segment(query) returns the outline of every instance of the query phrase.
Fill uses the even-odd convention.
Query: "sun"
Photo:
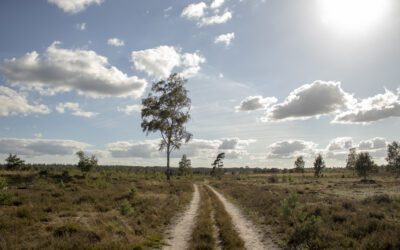
[[[317,0],[320,14],[323,22],[340,32],[351,33],[361,33],[369,30],[378,24],[384,19],[385,15],[389,9],[389,4],[391,0]]]

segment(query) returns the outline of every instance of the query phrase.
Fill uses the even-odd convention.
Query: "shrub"
[[[370,172],[372,171],[375,165],[376,164],[372,161],[371,157],[368,152],[363,152],[359,154],[358,153],[357,159],[355,163],[355,169],[358,175],[364,179],[365,180]]]
[[[276,175],[272,175],[270,176],[269,176],[267,180],[268,180],[268,183],[278,183],[279,181],[278,177]]]
[[[79,157],[78,168],[83,172],[88,172],[98,165],[98,161],[95,155],[93,155],[90,157],[86,156],[84,152],[83,151],[79,151],[75,154]]]
[[[294,216],[295,209],[298,207],[298,195],[295,193],[291,193],[288,197],[281,202],[281,206],[282,214],[283,218],[289,223],[293,223],[295,219]]]
[[[121,214],[124,215],[129,215],[133,213],[134,211],[133,207],[132,206],[129,202],[128,200],[123,200],[119,209]]]
[[[5,161],[6,161],[6,169],[9,170],[17,170],[21,168],[25,165],[25,161],[20,159],[17,155],[9,154]]]

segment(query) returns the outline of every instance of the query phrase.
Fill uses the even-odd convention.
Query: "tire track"
[[[245,218],[242,213],[235,205],[230,202],[221,194],[213,188],[208,185],[207,186],[218,198],[223,204],[227,213],[231,216],[233,225],[234,224],[235,228],[242,239],[245,243],[245,248],[251,250],[274,249],[278,249],[272,241],[273,240],[268,240],[262,241],[263,238],[259,232],[255,228],[254,224]]]
[[[166,241],[167,245],[163,247],[164,250],[181,249],[188,249],[189,243],[194,226],[196,222],[196,218],[198,211],[200,200],[200,196],[198,186],[194,183],[194,192],[192,200],[188,209],[183,214],[174,226],[168,231],[167,235],[170,235]]]

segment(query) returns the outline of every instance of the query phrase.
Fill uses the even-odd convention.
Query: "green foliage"
[[[123,200],[121,204],[119,209],[121,214],[124,215],[129,215],[133,213],[134,211],[134,209],[129,201],[125,199],[126,200]]]
[[[397,173],[397,176],[400,176],[400,144],[397,142],[395,141],[388,145],[387,151],[387,155],[386,160],[387,160],[389,169]]]
[[[88,172],[98,165],[98,161],[95,155],[92,155],[91,157],[84,155],[86,154],[82,151],[79,151],[75,154],[79,157],[78,168],[83,172]]]
[[[181,161],[179,163],[178,174],[181,176],[190,175],[192,174],[191,161],[189,158],[188,160],[185,153],[182,157]]]
[[[351,169],[351,170],[355,169],[356,162],[357,158],[357,155],[356,148],[351,148],[350,147],[349,152],[346,163],[346,167],[347,169]]]
[[[355,169],[358,175],[363,178],[366,179],[368,175],[374,168],[375,164],[372,160],[371,157],[368,152],[362,152],[357,155],[357,159],[355,165]]]
[[[183,142],[187,143],[192,138],[192,134],[186,131],[185,124],[190,120],[190,116],[189,112],[191,107],[191,101],[188,95],[188,91],[184,86],[187,80],[182,77],[178,74],[172,74],[168,79],[153,83],[151,90],[147,98],[143,99],[142,102],[143,107],[141,113],[142,121],[141,126],[144,132],[149,133],[160,132],[162,139],[160,145],[160,150],[166,149],[167,153],[167,179],[170,179],[170,174],[169,164],[170,154],[174,149],[179,149]]]
[[[299,173],[304,173],[305,162],[303,158],[303,156],[299,156],[299,158],[298,156],[294,164],[295,168],[295,171]]]
[[[315,177],[320,177],[322,170],[326,167],[325,163],[321,154],[318,154],[318,155],[315,160],[314,165],[314,173]]]
[[[6,169],[9,170],[18,170],[24,167],[25,163],[25,161],[19,158],[17,155],[9,154],[5,161],[6,161]]]
[[[0,205],[3,205],[11,203],[13,196],[12,194],[11,194],[7,191],[8,187],[7,182],[4,178],[0,177]]]
[[[298,195],[295,193],[291,193],[291,194],[281,202],[281,207],[282,215],[285,221],[289,223],[293,223],[294,221],[294,214],[295,210],[298,206]]]

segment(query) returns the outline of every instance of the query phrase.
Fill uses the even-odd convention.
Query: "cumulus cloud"
[[[0,138],[0,154],[9,154],[9,153],[28,156],[51,155],[71,155],[90,146],[89,144],[71,140],[60,140],[38,139],[26,139],[4,138]]]
[[[76,90],[79,94],[91,97],[104,97],[108,96],[119,97],[140,97],[143,93],[147,84],[146,81],[135,76],[129,77],[114,66],[109,65],[107,58],[99,55],[94,51],[77,49],[73,50],[59,48],[60,42],[55,42],[48,47],[45,53],[41,56],[35,51],[28,53],[20,58],[7,59],[0,65],[0,72],[13,84],[40,91],[45,94],[53,94],[59,92]]]
[[[134,113],[141,113],[142,106],[140,105],[128,105],[124,107],[117,107],[118,112],[121,112],[127,114],[125,115],[130,115]]]
[[[300,155],[307,157],[312,155],[315,154],[317,145],[314,143],[309,141],[297,140],[287,140],[283,141],[279,141],[272,144],[268,147],[268,158],[279,158],[283,159],[296,157]]]
[[[17,92],[10,88],[4,86],[0,86],[0,116],[22,115],[26,115],[35,113],[40,114],[47,114],[51,112],[48,107],[42,104],[29,103],[25,95]]]
[[[219,43],[226,44],[224,45],[229,46],[234,38],[235,38],[235,34],[232,32],[233,33],[228,33],[220,35],[215,38],[214,43],[218,44]]]
[[[203,17],[198,24],[200,26],[208,26],[213,25],[226,23],[228,21],[232,18],[232,12],[230,11],[226,11],[221,15],[215,15],[211,16]]]
[[[221,7],[224,3],[224,0],[215,0],[211,3],[210,8],[213,9],[217,9]]]
[[[99,5],[104,1],[102,0],[48,0],[48,2],[54,4],[65,12],[71,14],[75,14],[84,10],[91,5],[95,4]]]
[[[261,120],[268,121],[295,120],[298,119],[306,119],[334,113],[351,106],[355,101],[353,96],[342,90],[340,82],[324,81],[316,81],[310,84],[305,84],[291,92],[284,102],[274,105],[266,111],[266,116]]]
[[[386,149],[387,145],[387,141],[383,138],[379,137],[376,137],[371,139],[362,141],[358,144],[358,148],[361,150],[382,149]]]
[[[108,45],[118,47],[124,46],[125,44],[123,40],[116,38],[109,38],[107,42]]]
[[[239,106],[235,106],[236,111],[251,111],[263,109],[267,109],[270,106],[278,101],[275,97],[268,97],[264,98],[261,96],[249,96],[240,102]]]
[[[360,101],[353,105],[350,109],[343,112],[337,115],[333,121],[333,123],[354,124],[366,124],[388,118],[393,117],[400,117],[400,89],[395,93],[386,89],[384,94],[379,94],[369,98],[364,99]]]
[[[179,158],[184,154],[191,158],[207,158],[213,157],[219,152],[225,152],[228,158],[237,158],[247,154],[247,146],[255,140],[241,140],[237,138],[226,138],[228,139],[216,140],[193,139],[187,144],[182,145],[181,149],[172,152],[171,157],[174,158]],[[161,158],[165,157],[165,152],[158,151],[160,143],[160,140],[147,140],[136,142],[125,141],[121,141],[108,144],[107,147],[111,155],[116,158]]]
[[[200,2],[195,4],[191,4],[185,7],[182,12],[181,16],[189,20],[195,20],[198,26],[207,26],[225,23],[232,18],[232,12],[226,9],[223,14],[219,15],[220,9],[224,2],[223,0],[214,0],[209,7],[205,2]],[[208,8],[212,9],[211,13],[207,13]]]
[[[205,12],[205,9],[207,9],[207,4],[203,2],[199,2],[199,3],[189,5],[184,8],[181,14],[181,16],[191,20],[196,19],[198,19],[204,16]]]
[[[67,110],[71,111],[71,114],[75,116],[90,118],[91,118],[98,115],[98,113],[93,112],[83,111],[80,107],[79,103],[69,102],[65,103],[59,103],[56,108],[56,109],[59,113],[63,113]]]
[[[350,137],[339,137],[330,141],[327,147],[327,150],[330,151],[348,150],[353,147],[353,139]]]
[[[133,51],[131,55],[131,61],[133,62],[133,66],[138,70],[143,71],[149,75],[158,78],[166,78],[171,74],[173,69],[178,68],[180,69],[183,76],[186,77],[191,77],[195,75],[199,72],[201,68],[201,64],[205,63],[205,58],[196,52],[197,53],[186,53],[182,54],[179,50],[172,46],[160,46],[155,48],[137,51]]]

